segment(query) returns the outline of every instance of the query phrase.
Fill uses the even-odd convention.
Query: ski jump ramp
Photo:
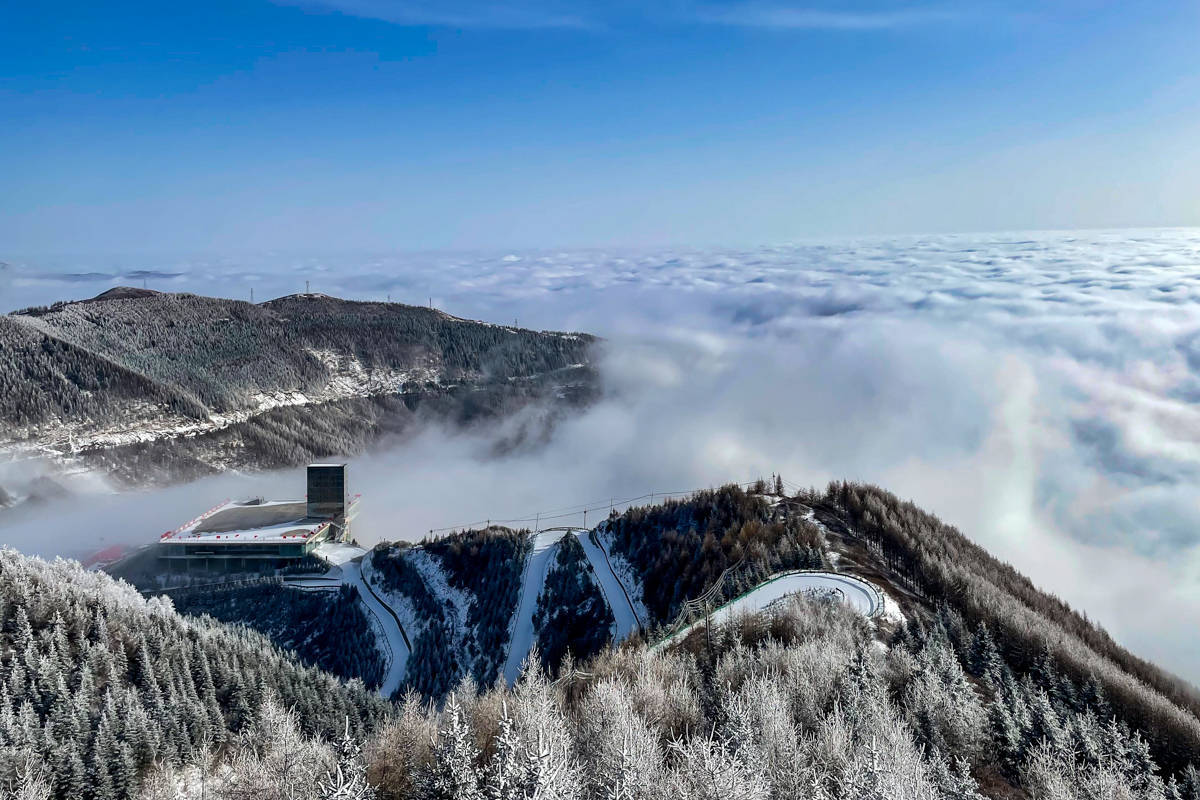
[[[505,678],[510,685],[515,683],[534,643],[533,620],[548,571],[560,543],[566,535],[575,535],[582,546],[590,565],[598,587],[615,620],[613,633],[615,641],[622,641],[643,627],[626,590],[613,571],[606,552],[591,538],[589,529],[572,527],[545,529],[534,535],[532,552],[525,562],[518,605],[513,617],[508,655],[504,669]]]

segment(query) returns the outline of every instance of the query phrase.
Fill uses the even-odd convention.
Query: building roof
[[[234,502],[226,501],[177,529],[163,534],[159,541],[164,544],[190,544],[200,543],[218,545],[277,543],[299,543],[321,535],[333,522],[327,518],[307,517],[305,501],[260,501]]]

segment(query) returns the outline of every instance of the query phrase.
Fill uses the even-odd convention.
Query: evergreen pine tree
[[[111,772],[117,760],[118,745],[112,730],[111,720],[102,717],[92,745],[88,768],[88,773],[94,800],[113,800],[117,797]]]
[[[1106,720],[1112,716],[1112,711],[1103,686],[1097,678],[1094,673],[1089,673],[1089,677],[1085,682],[1080,693],[1080,700],[1083,706],[1092,711],[1102,720]]]
[[[998,680],[1002,661],[994,640],[986,623],[981,623],[976,629],[972,638],[967,661],[971,673],[977,677]]]
[[[366,781],[366,768],[362,758],[361,748],[351,734],[349,721],[346,717],[343,736],[337,747],[336,761],[332,770],[328,771],[317,787],[321,800],[375,800],[376,792]]]
[[[1179,775],[1178,784],[1179,792],[1183,800],[1200,800],[1200,772],[1193,764],[1189,764]]]
[[[998,761],[1004,772],[1011,777],[1016,775],[1018,766],[1023,756],[1023,742],[1021,729],[1013,718],[1006,703],[999,697],[989,705],[989,719],[991,735]]]
[[[514,797],[523,797],[529,784],[528,765],[523,744],[516,732],[505,701],[502,707],[501,717],[494,745],[494,752],[485,776],[484,793],[488,800],[507,800]]]
[[[444,712],[447,723],[439,735],[435,756],[435,762],[426,784],[426,793],[429,800],[484,800],[476,765],[478,754],[469,728],[456,695],[452,692],[447,701]]]

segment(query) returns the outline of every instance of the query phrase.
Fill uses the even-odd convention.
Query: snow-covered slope
[[[324,434],[345,437],[338,429],[360,430],[364,420],[331,415],[329,407],[371,399],[436,395],[458,385],[483,386],[519,393],[544,380],[555,389],[561,376],[587,363],[591,336],[516,329],[457,319],[431,309],[388,303],[361,303],[314,295],[282,298],[258,305],[222,299],[148,292],[116,292],[93,299],[0,316],[0,458],[42,457],[71,463],[85,456],[162,444],[194,451],[174,456],[220,469],[239,466],[230,454],[215,464],[221,450],[262,447],[254,435],[234,435],[249,427],[274,424],[285,430],[308,427],[297,422],[309,408],[321,408]],[[197,440],[207,444],[213,437],[222,440],[203,452],[194,452]],[[161,467],[169,458],[149,458]]]
[[[615,635],[616,641],[622,641],[643,627],[642,622],[626,588],[620,581],[611,564],[609,557],[598,540],[593,541],[596,531],[575,533],[587,556],[600,589],[614,617],[616,626]]]
[[[534,618],[544,583],[558,543],[568,533],[565,531],[552,531],[535,534],[532,553],[527,557],[522,577],[521,589],[517,607],[510,625],[510,637],[508,654],[504,669],[505,678],[510,685],[516,681],[537,637],[534,628]]]
[[[315,554],[332,565],[329,573],[321,579],[298,577],[287,581],[300,588],[321,590],[329,579],[335,579],[341,583],[355,588],[361,601],[369,612],[369,618],[375,631],[379,648],[388,660],[388,669],[378,692],[385,697],[391,697],[403,683],[411,650],[399,617],[389,602],[371,587],[364,576],[364,562],[367,556],[366,551],[352,545],[327,543],[318,547]]]

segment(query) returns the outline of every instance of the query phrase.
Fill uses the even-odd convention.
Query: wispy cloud
[[[426,0],[275,0],[281,3],[383,20],[402,25],[466,28],[520,29],[605,28],[638,21],[672,25],[702,24],[799,30],[869,31],[910,27],[947,22],[959,16],[948,9],[923,6],[861,6],[851,9],[782,2],[766,3],[752,2],[696,3],[689,0],[640,4],[621,2],[590,2],[586,0],[513,0],[497,3],[474,0],[448,0],[441,2]]]
[[[275,0],[281,4],[298,6],[381,20],[401,25],[461,28],[524,29],[586,28],[598,24],[599,20],[590,7],[572,8],[577,4],[532,1],[528,0],[504,3],[481,2],[477,0],[450,0],[443,2],[424,0]]]
[[[893,29],[943,23],[956,19],[960,15],[944,9],[928,7],[895,8],[884,10],[832,10],[783,4],[750,4],[697,7],[693,17],[698,21],[715,24],[788,30],[822,30],[863,31]]]

